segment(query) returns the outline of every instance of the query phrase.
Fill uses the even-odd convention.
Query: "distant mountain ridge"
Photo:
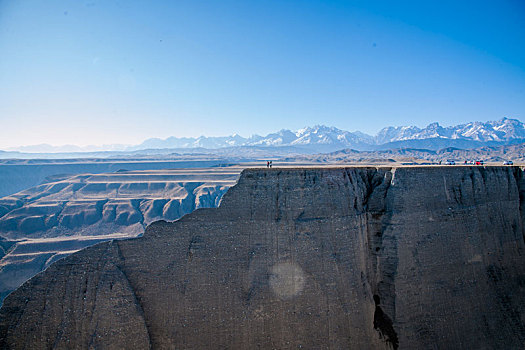
[[[307,148],[316,148],[320,151],[326,151],[347,148],[367,150],[388,148],[411,147],[423,146],[430,149],[439,149],[449,146],[465,148],[482,146],[515,143],[525,140],[525,124],[516,119],[503,118],[497,121],[481,122],[471,122],[454,126],[444,127],[435,122],[422,129],[414,126],[387,127],[380,130],[375,137],[358,131],[352,132],[322,125],[318,125],[301,129],[295,132],[285,129],[263,136],[256,135],[246,138],[236,134],[225,137],[214,137],[182,138],[171,137],[164,140],[160,139],[148,139],[141,144],[128,149],[135,150],[150,148],[206,148],[210,149],[240,146],[293,146]]]
[[[434,150],[411,148],[404,148],[370,151],[360,151],[353,149],[345,149],[332,152],[298,156],[282,159],[282,161],[292,161],[315,162],[330,164],[339,163],[366,162],[370,163],[379,162],[418,162],[425,161],[436,162],[448,160],[454,160],[459,164],[467,161],[482,160],[486,162],[503,162],[509,160],[521,163],[525,161],[525,143],[494,146],[486,146],[470,149],[461,149],[449,147],[438,150]]]
[[[511,139],[518,139],[525,138],[525,133],[524,124],[515,119],[504,118],[498,121],[490,121],[485,123],[479,122],[472,122],[455,126],[445,127],[440,126],[437,122],[429,124],[426,128],[422,129],[413,126],[409,127],[388,127],[381,130],[376,137],[376,144],[382,144],[397,141],[401,141],[419,139],[440,138],[451,139],[465,139],[484,142],[493,141],[507,141]]]
[[[139,145],[130,147],[127,150],[131,151],[143,149],[160,148],[198,148],[213,149],[230,147],[251,146],[267,147],[288,146],[302,147],[321,146],[325,146],[329,149],[338,148],[345,148],[351,145],[354,147],[367,147],[373,143],[373,137],[359,132],[351,132],[321,125],[303,128],[295,132],[285,129],[264,136],[254,135],[248,138],[235,134],[231,136],[223,137],[207,137],[203,136],[196,138],[182,138],[170,137],[164,140],[156,138],[146,140]]]
[[[516,119],[504,118],[497,121],[479,122],[471,122],[454,126],[443,127],[436,122],[430,124],[424,128],[413,126],[386,127],[379,131],[375,137],[358,131],[352,132],[322,125],[308,127],[295,131],[284,129],[264,136],[254,135],[247,138],[236,134],[230,136],[210,137],[203,136],[197,137],[170,137],[165,139],[155,138],[148,139],[138,145],[131,146],[119,145],[104,145],[99,149],[116,150],[128,152],[150,149],[216,149],[236,147],[293,147],[299,150],[322,152],[328,152],[348,148],[363,150],[375,150],[410,147],[436,150],[447,147],[470,148],[518,143],[525,141],[525,124]],[[85,149],[74,146],[59,146],[40,145],[20,147],[12,150],[35,152],[37,148],[44,152],[63,152],[71,148],[69,152],[94,151],[96,146],[90,146]]]

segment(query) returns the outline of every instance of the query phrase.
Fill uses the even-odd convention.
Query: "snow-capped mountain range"
[[[382,144],[397,141],[415,140],[435,138],[454,139],[463,139],[483,142],[496,141],[507,141],[511,139],[524,138],[525,136],[524,124],[515,119],[504,118],[498,121],[490,121],[485,123],[479,122],[472,122],[455,126],[443,127],[436,123],[429,124],[426,128],[422,129],[413,126],[407,127],[388,127],[381,130],[375,138],[376,144]]]
[[[196,138],[181,138],[171,137],[163,140],[155,138],[146,140],[142,144],[131,147],[127,150],[135,150],[153,148],[201,148],[212,149],[228,147],[245,146],[271,147],[282,146],[288,146],[307,147],[315,145],[322,146],[322,145],[339,148],[344,148],[350,145],[358,147],[365,147],[373,143],[373,137],[362,133],[345,131],[332,127],[319,125],[302,129],[295,132],[284,129],[264,136],[254,135],[248,138],[245,138],[236,134],[228,137],[207,137],[203,136]]]
[[[437,123],[433,123],[422,129],[414,126],[388,127],[384,128],[375,136],[371,136],[358,131],[352,132],[341,130],[337,128],[320,125],[304,128],[294,132],[285,129],[263,136],[256,135],[246,138],[236,134],[231,136],[221,137],[178,138],[172,137],[165,139],[148,139],[141,144],[128,149],[135,150],[153,148],[204,148],[211,149],[240,146],[262,146],[266,147],[285,146],[294,146],[300,148],[315,148],[319,151],[326,151],[346,148],[365,149],[379,149],[401,147],[412,147],[425,146],[424,148],[436,149],[451,146],[457,146],[461,148],[476,147],[487,144],[502,144],[525,141],[525,124],[516,119],[504,118],[498,121],[480,122],[472,122],[455,126],[443,127]]]
[[[85,149],[74,146],[62,146],[58,147],[47,145],[28,146],[10,149],[10,151],[35,152],[121,151],[128,152],[143,150],[168,149],[220,149],[236,147],[255,147],[259,148],[284,147],[307,153],[318,152],[328,152],[349,148],[359,150],[378,150],[400,148],[417,148],[435,150],[447,147],[455,147],[464,149],[485,146],[492,146],[515,143],[525,142],[525,124],[516,119],[503,118],[497,121],[481,122],[471,122],[454,126],[443,127],[436,123],[432,123],[424,128],[412,126],[385,127],[375,137],[358,131],[352,132],[322,125],[308,127],[295,131],[285,129],[263,136],[256,135],[246,138],[236,134],[230,136],[216,137],[170,137],[166,139],[151,138],[138,145],[131,146],[119,145],[89,146]]]

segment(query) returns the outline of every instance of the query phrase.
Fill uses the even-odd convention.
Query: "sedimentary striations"
[[[216,157],[203,155],[199,156],[172,154],[176,159],[153,159],[142,158],[139,154],[136,158],[130,157],[121,159],[113,158],[100,158],[84,159],[80,158],[66,159],[40,159],[46,155],[41,153],[37,159],[0,159],[0,197],[7,196],[37,185],[42,183],[46,179],[53,176],[67,174],[71,175],[78,174],[90,174],[111,173],[122,169],[133,170],[150,170],[213,167],[224,164],[225,160]],[[78,157],[78,153],[73,157]]]
[[[237,180],[240,169],[221,168],[209,169],[180,169],[137,171],[120,171],[115,173],[95,174],[83,174],[72,176],[56,176],[37,186],[0,199],[0,232],[3,237],[13,239],[24,237],[50,237],[84,233],[88,234],[101,231],[92,225],[98,224],[109,224],[126,227],[139,226],[135,231],[141,234],[143,225],[160,219],[171,220],[177,219],[199,207],[216,207],[223,193]]]
[[[83,248],[100,242],[114,239],[135,237],[143,233],[147,224],[160,219],[171,221],[202,207],[216,207],[222,196],[230,186],[234,185],[241,170],[237,167],[203,168],[137,171],[119,171],[115,173],[97,174],[85,174],[70,176],[54,176],[41,185],[0,199],[0,305],[6,295],[14,290],[24,282],[57,260]]]
[[[10,348],[283,348],[423,349],[432,348],[521,348],[525,342],[525,279],[523,209],[525,185],[520,168],[460,167],[402,168],[291,169],[245,170],[236,185],[226,193],[219,208],[198,210],[173,223],[158,222],[149,226],[143,238],[106,242],[79,252],[59,261],[9,295],[0,311],[0,345]]]

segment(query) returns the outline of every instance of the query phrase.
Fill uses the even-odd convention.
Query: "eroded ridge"
[[[0,337],[2,347],[15,348],[119,347],[130,348],[345,348],[365,349],[476,348],[521,348],[524,342],[525,275],[522,202],[525,185],[520,168],[502,167],[401,168],[283,169],[250,169],[243,172],[237,184],[224,195],[219,208],[198,210],[173,223],[159,222],[151,224],[142,238],[104,243],[64,258],[8,296],[0,313]]]

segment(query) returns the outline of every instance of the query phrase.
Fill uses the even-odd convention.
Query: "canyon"
[[[104,242],[77,252],[52,264],[8,296],[0,310],[0,347],[13,349],[120,348],[146,349],[151,348],[351,348],[355,349],[490,348],[522,348],[525,341],[525,232],[524,223],[525,180],[520,167],[478,167],[400,166],[396,167],[358,167],[245,169],[235,185],[224,194],[217,208],[200,208],[173,222],[157,221],[150,223],[142,237]]]
[[[140,157],[119,159],[105,159],[101,158],[85,159],[81,158],[83,154],[77,153],[70,155],[76,158],[72,159],[0,159],[0,197],[7,196],[40,184],[48,178],[52,178],[55,176],[69,176],[77,174],[92,174],[107,173],[125,170],[153,170],[185,168],[198,168],[219,166],[227,162],[223,158],[203,157],[196,156],[190,157],[171,157],[171,159],[140,159]],[[36,154],[40,158],[45,154]]]
[[[13,291],[24,282],[56,261],[79,250],[103,241],[135,237],[143,234],[145,227],[156,220],[175,220],[197,208],[218,206],[223,194],[235,183],[242,168],[236,167],[218,167],[216,168],[203,168],[125,171],[121,170],[113,173],[66,175],[57,175],[49,177],[39,185],[6,197],[0,198],[0,304],[6,295]]]

